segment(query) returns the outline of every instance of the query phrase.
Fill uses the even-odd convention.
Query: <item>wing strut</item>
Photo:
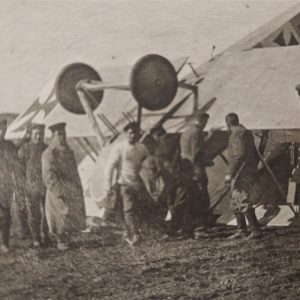
[[[77,138],[75,139],[77,142],[88,156],[94,161],[92,162],[96,162],[96,160],[87,148],[85,144],[82,142],[80,138]]]

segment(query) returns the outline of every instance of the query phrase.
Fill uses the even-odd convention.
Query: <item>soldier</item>
[[[191,119],[185,132],[182,133],[180,143],[183,173],[186,180],[187,190],[188,188],[190,197],[192,197],[191,204],[192,213],[195,226],[199,226],[197,230],[201,230],[206,229],[208,225],[210,201],[208,191],[208,179],[206,171],[207,166],[211,165],[211,162],[207,162],[205,158],[205,148],[212,135],[213,131],[211,131],[208,135],[203,131],[209,118],[208,114],[200,112]]]
[[[117,144],[113,150],[109,158],[105,173],[106,181],[106,193],[109,193],[113,185],[113,175],[116,170],[118,174],[117,182],[120,186],[126,230],[127,237],[126,235],[125,241],[131,245],[135,245],[140,241],[139,228],[139,216],[143,210],[145,213],[146,201],[146,189],[140,175],[143,162],[148,155],[148,151],[144,145],[138,142],[139,134],[139,129],[136,123],[132,122],[125,126],[124,131],[126,136],[125,140]]]
[[[18,141],[16,145],[19,150],[24,144],[31,142],[29,141],[31,141],[32,125],[33,124],[29,124],[23,137],[23,138]]]
[[[24,164],[20,164],[21,167],[18,171],[18,184],[16,189],[14,193],[12,207],[12,222],[14,225],[17,236],[21,239],[24,240],[30,237],[30,230],[28,226],[28,219],[26,206],[25,199],[26,182],[26,178],[25,174],[26,172]],[[25,134],[21,140],[16,143],[17,151],[24,145],[30,142],[31,130],[31,123],[27,128]]]
[[[67,123],[58,123],[48,127],[52,132],[52,139],[48,147],[44,152],[42,156],[42,171],[43,179],[47,189],[45,209],[47,221],[50,232],[55,236],[57,243],[58,250],[65,250],[69,248],[68,241],[72,235],[85,228],[85,208],[84,204],[83,191],[78,171],[74,153],[67,143],[65,127]]]
[[[18,154],[25,173],[25,188],[26,186],[25,196],[28,224],[33,242],[33,247],[39,247],[41,243],[46,244],[50,243],[48,229],[45,213],[45,204],[46,188],[42,178],[42,154],[47,147],[47,146],[44,142],[45,130],[45,126],[40,124],[33,124],[31,131],[31,137],[30,142],[24,143],[20,148]]]
[[[5,136],[7,128],[7,121],[3,119],[0,123],[0,240],[1,244],[0,249],[2,253],[7,253],[9,249],[9,242],[11,223],[11,206],[13,195],[14,190],[17,184],[17,177],[16,175],[19,167],[18,160],[17,149],[15,145],[11,142],[5,140]]]
[[[249,227],[251,233],[248,238],[259,238],[261,233],[254,209],[250,200],[250,195],[253,184],[257,175],[258,157],[253,137],[250,131],[246,129],[243,125],[240,125],[238,115],[234,113],[231,113],[226,116],[226,123],[230,133],[228,145],[229,174],[225,177],[225,181],[231,183],[231,202],[232,210],[237,220],[238,230],[235,234],[230,237],[230,239],[235,239],[244,237],[247,233],[246,218],[248,219]]]
[[[157,160],[158,168],[164,183],[164,188],[161,195],[161,202],[162,209],[165,213],[169,211],[171,218],[168,223],[167,230],[167,236],[162,237],[166,238],[175,236],[177,231],[181,229],[185,230],[184,217],[186,210],[186,192],[180,178],[180,148],[179,143],[180,135],[177,133],[167,133],[161,125],[151,130],[151,134],[156,142],[155,155]]]

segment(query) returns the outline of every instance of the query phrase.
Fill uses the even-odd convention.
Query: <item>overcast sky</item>
[[[68,63],[77,61],[98,63],[94,67],[100,71],[102,66],[114,66],[127,64],[132,65],[139,57],[149,53],[158,53],[170,58],[185,56],[190,56],[193,62],[200,63],[209,59],[212,45],[216,45],[218,53],[222,50],[281,13],[297,2],[285,0],[279,1],[244,1],[214,0],[204,1],[200,0],[180,1],[111,1],[11,1],[0,1],[0,79],[1,83],[0,96],[0,112],[21,112],[34,101],[38,92],[49,79]]]

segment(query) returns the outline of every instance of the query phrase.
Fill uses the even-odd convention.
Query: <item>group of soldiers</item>
[[[14,212],[22,233],[22,237],[26,239],[27,227],[34,247],[49,246],[54,236],[58,250],[64,250],[68,248],[68,241],[72,233],[85,228],[85,211],[82,186],[80,180],[74,154],[67,143],[65,123],[58,123],[49,127],[52,133],[52,137],[49,145],[44,144],[45,126],[40,124],[31,124],[28,137],[18,147],[10,141],[5,141],[5,135],[7,128],[7,121],[3,120],[0,124],[0,197],[0,249],[2,253],[7,253],[9,249],[12,207],[13,202],[15,205]],[[22,212],[22,207],[25,207],[25,222]]]
[[[112,151],[106,167],[106,201],[112,202],[112,191],[118,188],[126,229],[126,235],[125,240],[133,246],[141,241],[140,223],[145,222],[147,213],[155,213],[149,218],[157,224],[163,224],[164,235],[162,239],[195,237],[200,231],[208,231],[213,224],[213,218],[210,208],[210,201],[208,191],[208,179],[206,168],[214,163],[206,157],[206,148],[213,135],[213,129],[208,134],[204,131],[210,116],[202,112],[195,115],[187,124],[187,128],[182,134],[172,133],[167,133],[161,125],[154,128],[149,132],[155,143],[153,147],[146,144],[140,136],[140,129],[136,123],[130,123],[124,129],[126,138],[117,144]],[[251,239],[261,237],[261,232],[250,199],[251,188],[256,178],[256,172],[259,160],[251,132],[240,124],[237,114],[231,113],[226,116],[226,123],[229,131],[228,150],[229,171],[224,180],[231,188],[231,205],[238,224],[238,231],[229,238],[234,239],[245,237]],[[144,161],[152,157],[152,163],[147,163],[147,168],[152,170],[153,179],[160,177],[163,181],[163,188],[155,204],[150,200],[155,198],[155,184],[149,183],[145,185],[140,175]],[[158,216],[163,216],[163,220],[158,220]],[[116,192],[113,197],[116,203]],[[246,219],[248,220],[249,228],[247,228]]]
[[[163,239],[195,237],[198,232],[209,230],[213,223],[208,190],[208,177],[205,169],[214,163],[205,156],[207,146],[213,134],[213,130],[208,133],[204,131],[210,116],[205,113],[198,113],[188,122],[186,130],[182,133],[167,133],[161,125],[153,128],[148,135],[152,143],[147,142],[142,136],[138,124],[134,122],[127,124],[124,129],[125,138],[115,143],[105,169],[105,199],[114,214],[118,207],[126,230],[125,241],[134,246],[141,241],[143,222],[148,227],[154,225],[163,231]],[[49,145],[45,145],[45,126],[40,124],[32,124],[27,139],[18,146],[4,139],[8,123],[4,120],[0,124],[0,238],[2,254],[8,252],[10,235],[12,202],[18,208],[25,207],[26,222],[20,222],[25,236],[27,227],[34,247],[49,246],[54,240],[59,250],[68,250],[71,235],[86,229],[86,221],[83,191],[74,154],[67,142],[65,123],[54,124],[48,128],[53,132]],[[230,238],[234,239],[243,237],[258,238],[261,234],[252,204],[249,199],[251,188],[256,177],[258,159],[253,137],[250,131],[239,123],[239,118],[234,112],[225,117],[229,132],[228,149],[229,172],[225,179],[226,183],[231,185],[231,203],[238,225],[238,231]],[[140,173],[148,160],[148,167],[151,171],[154,179],[161,178],[164,183],[160,195],[155,195],[156,187],[152,185],[153,181],[143,180]],[[248,220],[249,228],[247,228],[246,219]]]

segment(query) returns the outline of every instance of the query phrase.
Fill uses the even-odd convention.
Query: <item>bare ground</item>
[[[85,233],[71,249],[65,252],[60,252],[54,248],[35,250],[27,247],[26,242],[11,241],[12,252],[6,256],[0,257],[0,299],[114,299],[118,300],[149,299],[181,299],[300,299],[300,233],[299,228],[268,229],[264,233],[264,238],[257,241],[242,240],[237,242],[230,241],[226,238],[231,232],[231,228],[223,228],[213,237],[194,240],[159,242],[152,238],[136,248],[132,248],[126,245],[119,236],[106,229],[98,233]]]

